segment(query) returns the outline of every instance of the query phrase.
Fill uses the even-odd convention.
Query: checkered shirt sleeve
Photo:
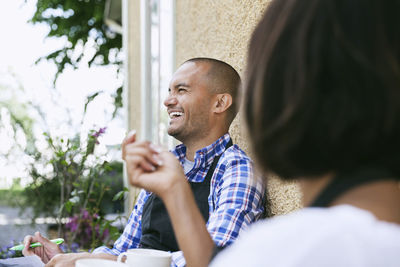
[[[263,201],[265,189],[261,180],[254,177],[253,165],[250,159],[235,145],[224,153],[217,168],[211,181],[211,192],[209,201],[210,211],[210,216],[206,227],[217,246],[225,246],[231,244],[238,236],[249,225],[261,217],[264,210]]]
[[[114,247],[111,249],[105,246],[100,247],[95,249],[92,253],[105,253],[109,254],[118,255],[123,252],[127,251],[128,249],[137,248],[139,244],[141,236],[141,221],[143,206],[150,194],[150,193],[142,189],[139,194],[137,202],[128,220],[128,222],[122,234],[114,244]]]

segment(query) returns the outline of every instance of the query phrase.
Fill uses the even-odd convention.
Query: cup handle
[[[124,252],[120,254],[117,259],[117,262],[121,262],[122,259],[125,255],[126,257],[126,252]]]

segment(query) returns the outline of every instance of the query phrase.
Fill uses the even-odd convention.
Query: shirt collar
[[[196,169],[200,168],[204,168],[211,164],[215,156],[221,155],[225,150],[227,144],[231,138],[229,134],[230,133],[226,133],[215,141],[215,142],[208,146],[203,148],[196,151],[194,158],[195,165],[194,168]],[[186,154],[186,146],[183,144],[179,144],[181,145],[176,146],[172,153],[177,157],[179,161],[183,164]]]

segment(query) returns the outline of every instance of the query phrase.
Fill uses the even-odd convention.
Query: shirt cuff
[[[181,251],[176,251],[178,252],[173,252],[172,255],[171,267],[182,267],[186,266],[186,262],[183,256],[183,252]]]
[[[97,248],[91,253],[96,254],[102,253],[111,254],[117,256],[120,254],[115,250],[109,248],[105,246],[102,246]]]

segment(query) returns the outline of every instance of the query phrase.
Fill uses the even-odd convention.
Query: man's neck
[[[226,133],[219,132],[221,133],[217,133],[213,134],[211,133],[207,135],[207,137],[195,140],[191,140],[183,142],[186,147],[186,158],[191,161],[194,161],[195,152],[201,149],[210,145],[216,141],[222,136]]]

